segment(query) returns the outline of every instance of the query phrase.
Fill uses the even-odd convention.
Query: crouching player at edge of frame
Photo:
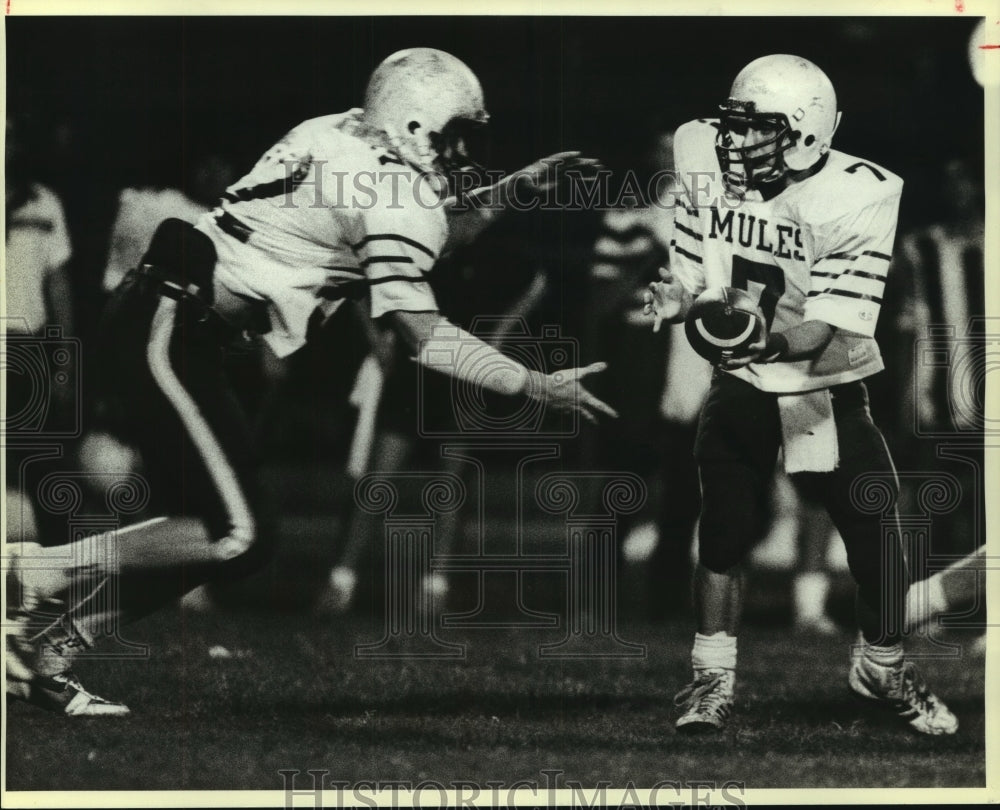
[[[225,376],[223,361],[228,348],[248,332],[260,334],[279,358],[303,346],[315,313],[328,317],[347,299],[366,300],[371,318],[396,331],[422,363],[496,393],[525,397],[591,421],[617,413],[583,386],[584,377],[604,369],[603,362],[547,374],[527,368],[442,318],[427,277],[438,257],[456,243],[473,237],[500,210],[545,193],[563,178],[566,169],[589,170],[597,163],[574,152],[556,154],[464,197],[462,207],[449,194],[449,179],[473,166],[466,140],[489,120],[479,80],[464,62],[440,50],[416,48],[392,54],[371,73],[363,107],[302,122],[264,155],[194,227],[175,219],[161,224],[141,264],[116,289],[102,321],[100,394],[119,406],[117,432],[138,446],[150,481],[177,484],[181,516],[173,514],[61,546],[8,544],[10,593],[20,601],[10,610],[16,631],[7,635],[7,694],[66,716],[122,716],[129,707],[86,691],[72,671],[73,659],[95,643],[98,628],[118,627],[153,612],[210,579],[244,577],[268,559],[273,518],[258,484],[253,431]],[[113,579],[119,587],[117,604],[101,613],[88,596],[68,605],[65,595],[99,580],[95,593]],[[354,205],[339,197],[358,177],[377,178],[377,187]]]

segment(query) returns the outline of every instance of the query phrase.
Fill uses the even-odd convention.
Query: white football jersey
[[[317,308],[327,317],[348,297],[369,297],[371,318],[395,311],[436,311],[438,307],[426,277],[440,253],[447,234],[445,209],[432,180],[398,158],[382,134],[365,126],[359,108],[342,114],[303,121],[261,157],[251,172],[228,188],[218,208],[202,217],[197,227],[211,237],[217,249],[216,280],[235,294],[267,303],[271,329],[264,337],[278,356],[288,355],[304,344],[309,319]]]
[[[670,268],[693,296],[712,286],[733,286],[751,291],[758,299],[771,331],[783,331],[810,319],[838,326],[833,339],[821,355],[811,360],[750,365],[733,373],[763,390],[779,393],[801,392],[861,379],[884,368],[874,336],[890,261],[903,182],[898,176],[875,164],[832,150],[812,170],[769,199],[755,189],[740,201],[725,189],[715,147],[718,122],[704,119],[685,124],[675,133],[675,165],[684,190],[675,212],[675,228],[671,245]]]

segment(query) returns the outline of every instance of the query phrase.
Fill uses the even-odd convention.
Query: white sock
[[[21,575],[26,585],[32,588],[40,598],[53,598],[82,579],[99,578],[116,572],[118,565],[117,544],[117,532],[106,532],[82,538],[71,544],[52,547],[37,547],[31,550],[30,557],[25,556],[21,564]]]
[[[709,635],[696,633],[691,655],[692,667],[695,671],[705,669],[727,669],[732,670],[736,669],[737,647],[737,637],[727,635],[722,631]]]
[[[826,615],[826,603],[830,585],[828,575],[820,571],[815,571],[799,574],[795,579],[793,585],[793,596],[795,616],[797,620],[821,618]]]
[[[52,547],[32,547],[29,554],[26,549],[20,564],[23,580],[41,598],[51,598],[80,582],[79,594],[70,594],[70,601],[85,594],[102,577],[116,574],[123,570],[148,570],[191,564],[219,562],[218,545],[210,542],[203,523],[194,519],[170,519],[158,517],[123,528],[86,537],[69,544]]]
[[[908,630],[926,624],[937,614],[943,612],[947,609],[947,600],[943,589],[941,573],[937,573],[925,580],[913,583],[908,590],[906,597],[906,626]]]
[[[862,641],[862,654],[864,659],[880,667],[887,668],[901,666],[903,659],[903,646],[899,643],[887,646],[879,646],[870,644],[866,641]]]

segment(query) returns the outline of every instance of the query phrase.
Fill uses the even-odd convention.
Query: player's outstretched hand
[[[658,332],[663,322],[674,322],[680,320],[683,316],[683,311],[689,296],[681,283],[665,268],[660,268],[659,273],[662,281],[650,283],[643,297],[643,314],[654,316],[653,331]]]
[[[598,159],[585,157],[578,151],[565,151],[542,158],[514,173],[511,177],[525,193],[525,196],[532,194],[542,196],[553,190],[568,177],[569,170],[582,175],[592,174],[601,169],[602,165]]]
[[[525,392],[532,398],[544,402],[556,410],[566,412],[578,412],[590,422],[596,423],[598,412],[616,419],[619,414],[607,404],[590,393],[582,385],[583,377],[603,371],[608,367],[605,362],[596,362],[585,367],[560,370],[549,374],[532,371]]]

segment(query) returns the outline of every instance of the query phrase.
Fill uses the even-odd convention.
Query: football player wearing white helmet
[[[485,125],[489,118],[479,80],[465,64],[450,54],[432,49],[418,48],[399,52],[390,56],[377,67],[370,78],[364,100],[364,119],[371,126],[385,133],[397,154],[423,169],[443,171],[477,165],[465,152],[465,136],[468,131]]]
[[[893,245],[903,181],[883,167],[831,149],[840,118],[833,86],[817,65],[795,55],[770,55],[751,62],[737,76],[718,120],[694,120],[675,133],[675,162],[686,191],[684,206],[677,209],[670,267],[647,293],[647,310],[659,320],[683,320],[694,298],[706,288],[732,285],[755,295],[769,329],[740,356],[722,357],[700,419],[696,448],[703,498],[694,589],[697,629],[692,654],[694,681],[678,695],[680,732],[722,729],[733,707],[737,633],[742,610],[741,563],[762,532],[769,489],[779,449],[787,471],[828,510],[845,542],[850,569],[858,585],[857,618],[863,637],[850,665],[849,686],[857,695],[893,711],[916,731],[931,735],[955,733],[958,721],[903,658],[904,598],[910,581],[897,526],[888,532],[885,521],[895,521],[896,476],[883,436],[872,422],[864,379],[884,366],[874,336]]]
[[[812,168],[830,150],[833,136],[841,119],[833,86],[824,72],[807,60],[787,55],[772,55],[754,61],[741,71],[734,81],[728,99],[720,106],[721,122],[716,139],[716,151],[725,181],[734,189],[760,188],[783,178],[790,172],[801,172]]]
[[[122,575],[116,623],[144,615],[211,578],[243,575],[266,559],[270,524],[256,480],[254,445],[249,425],[227,380],[222,362],[228,345],[248,331],[260,333],[275,355],[286,356],[303,345],[316,313],[328,318],[348,297],[366,301],[370,317],[393,327],[423,363],[493,392],[530,398],[592,421],[615,410],[585,390],[582,379],[605,368],[602,363],[545,374],[527,368],[443,319],[427,278],[449,235],[449,207],[442,173],[468,165],[463,132],[488,120],[479,81],[465,63],[442,51],[418,47],[391,55],[372,73],[363,108],[310,120],[295,127],[224,194],[220,204],[194,227],[175,219],[162,223],[142,261],[118,286],[105,313],[101,354],[102,396],[117,404],[117,430],[140,449],[148,478],[161,486],[174,488],[178,513],[116,533],[86,538],[68,548],[33,549],[33,559],[19,567],[21,588],[37,605],[61,594],[81,573]],[[79,715],[81,692],[68,672],[73,652],[92,645],[97,627],[109,627],[109,616],[95,616],[83,602],[55,620],[19,635],[18,654],[36,677],[17,691],[40,705]],[[544,191],[560,179],[560,169],[594,164],[575,153],[562,153],[539,162],[477,195],[486,205],[468,215],[486,221],[496,204]],[[106,706],[91,698],[88,711],[107,714]],[[26,629],[34,618],[25,614],[19,625]]]

